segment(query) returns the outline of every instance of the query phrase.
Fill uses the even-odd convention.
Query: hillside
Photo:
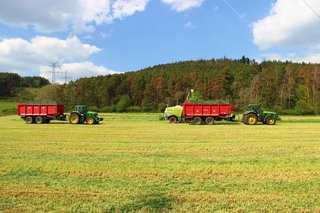
[[[44,78],[36,76],[34,77],[22,77],[17,74],[13,73],[0,72],[0,116],[7,115],[15,114],[16,104],[17,102],[26,101],[31,101],[36,100],[40,88],[44,86],[49,84],[48,80]]]
[[[170,64],[159,65],[134,72],[87,78],[82,78],[64,85],[48,85],[41,88],[36,98],[40,100],[55,100],[65,104],[68,109],[79,103],[88,105],[95,110],[109,112],[115,111],[122,112],[128,111],[132,112],[141,111],[162,111],[168,105],[180,104],[185,100],[188,90],[193,88],[203,100],[216,99],[229,100],[235,104],[236,110],[241,111],[250,103],[260,103],[266,108],[274,110],[280,113],[299,114],[318,114],[320,101],[320,64],[293,63],[289,62],[267,61],[258,63],[243,56],[240,60],[222,59],[177,62]]]
[[[183,102],[189,89],[193,88],[204,100],[213,99],[229,100],[235,104],[237,110],[241,111],[250,103],[260,103],[265,107],[282,113],[299,114],[318,114],[320,99],[320,64],[303,64],[287,62],[269,61],[259,63],[244,57],[238,60],[220,59],[178,62],[170,64],[159,65],[134,72],[80,79],[67,85],[55,86],[49,90],[55,90],[49,98],[64,103],[69,107],[77,103],[84,103],[102,111],[161,111],[168,105],[179,104]]]

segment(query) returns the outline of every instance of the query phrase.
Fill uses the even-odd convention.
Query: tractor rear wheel
[[[42,116],[38,116],[35,118],[35,122],[38,124],[42,124],[44,121],[43,117]]]
[[[95,121],[93,117],[89,116],[86,118],[86,122],[91,125],[95,123]]]
[[[175,122],[176,124],[178,120],[177,117],[173,116],[169,118],[169,123],[175,124]]]
[[[69,122],[72,124],[78,124],[80,119],[78,114],[74,113],[72,114],[71,114],[69,118]]]
[[[249,113],[251,114],[246,115],[244,119],[244,123],[248,125],[255,125],[257,122],[257,116],[255,114]]]
[[[32,124],[34,121],[32,116],[27,116],[25,119],[26,123],[28,124]]]
[[[276,123],[276,119],[273,117],[271,116],[266,119],[266,124],[271,125],[275,125]]]
[[[202,124],[202,118],[200,117],[194,117],[193,119],[193,123],[196,125],[198,125]]]
[[[209,125],[213,125],[214,123],[214,118],[212,117],[207,117],[205,120],[205,124]]]

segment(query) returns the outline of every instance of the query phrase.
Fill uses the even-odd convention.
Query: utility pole
[[[61,67],[60,66],[57,62],[56,62],[54,62],[49,65],[52,69],[50,70],[52,71],[48,71],[49,73],[49,75],[50,73],[52,77],[51,81],[52,79],[51,83],[55,83],[56,81],[56,75],[57,73],[61,73],[61,72],[56,70]]]
[[[70,77],[68,77],[69,72],[66,70],[62,72],[64,73],[64,80],[66,85],[68,81],[69,78],[70,80]]]

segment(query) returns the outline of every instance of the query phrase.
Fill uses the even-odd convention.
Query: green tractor
[[[264,123],[262,124],[275,125],[278,119],[279,121],[280,119],[280,118],[278,114],[274,112],[268,111],[264,111],[262,110],[260,105],[258,104],[250,104],[248,107],[249,109],[243,113],[242,121],[244,124],[251,125],[255,125],[258,121]]]
[[[103,118],[99,118],[97,112],[89,111],[87,110],[87,106],[83,105],[76,105],[74,111],[71,112],[69,118],[69,122],[72,124],[82,124],[85,122],[88,124],[92,125],[93,124],[98,124],[101,120],[102,122]]]

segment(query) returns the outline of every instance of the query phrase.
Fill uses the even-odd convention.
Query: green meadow
[[[248,126],[238,123],[217,122],[214,126],[182,124],[170,124],[166,121],[159,121],[160,114],[102,114],[105,120],[98,125],[71,125],[66,122],[55,121],[48,124],[36,124],[28,125],[16,115],[0,117],[0,211],[7,212],[165,212],[320,212],[320,117],[282,117],[282,121],[273,126],[262,125]]]
[[[12,115],[16,113],[16,106],[17,102],[9,100],[0,100],[0,116],[8,115]]]

